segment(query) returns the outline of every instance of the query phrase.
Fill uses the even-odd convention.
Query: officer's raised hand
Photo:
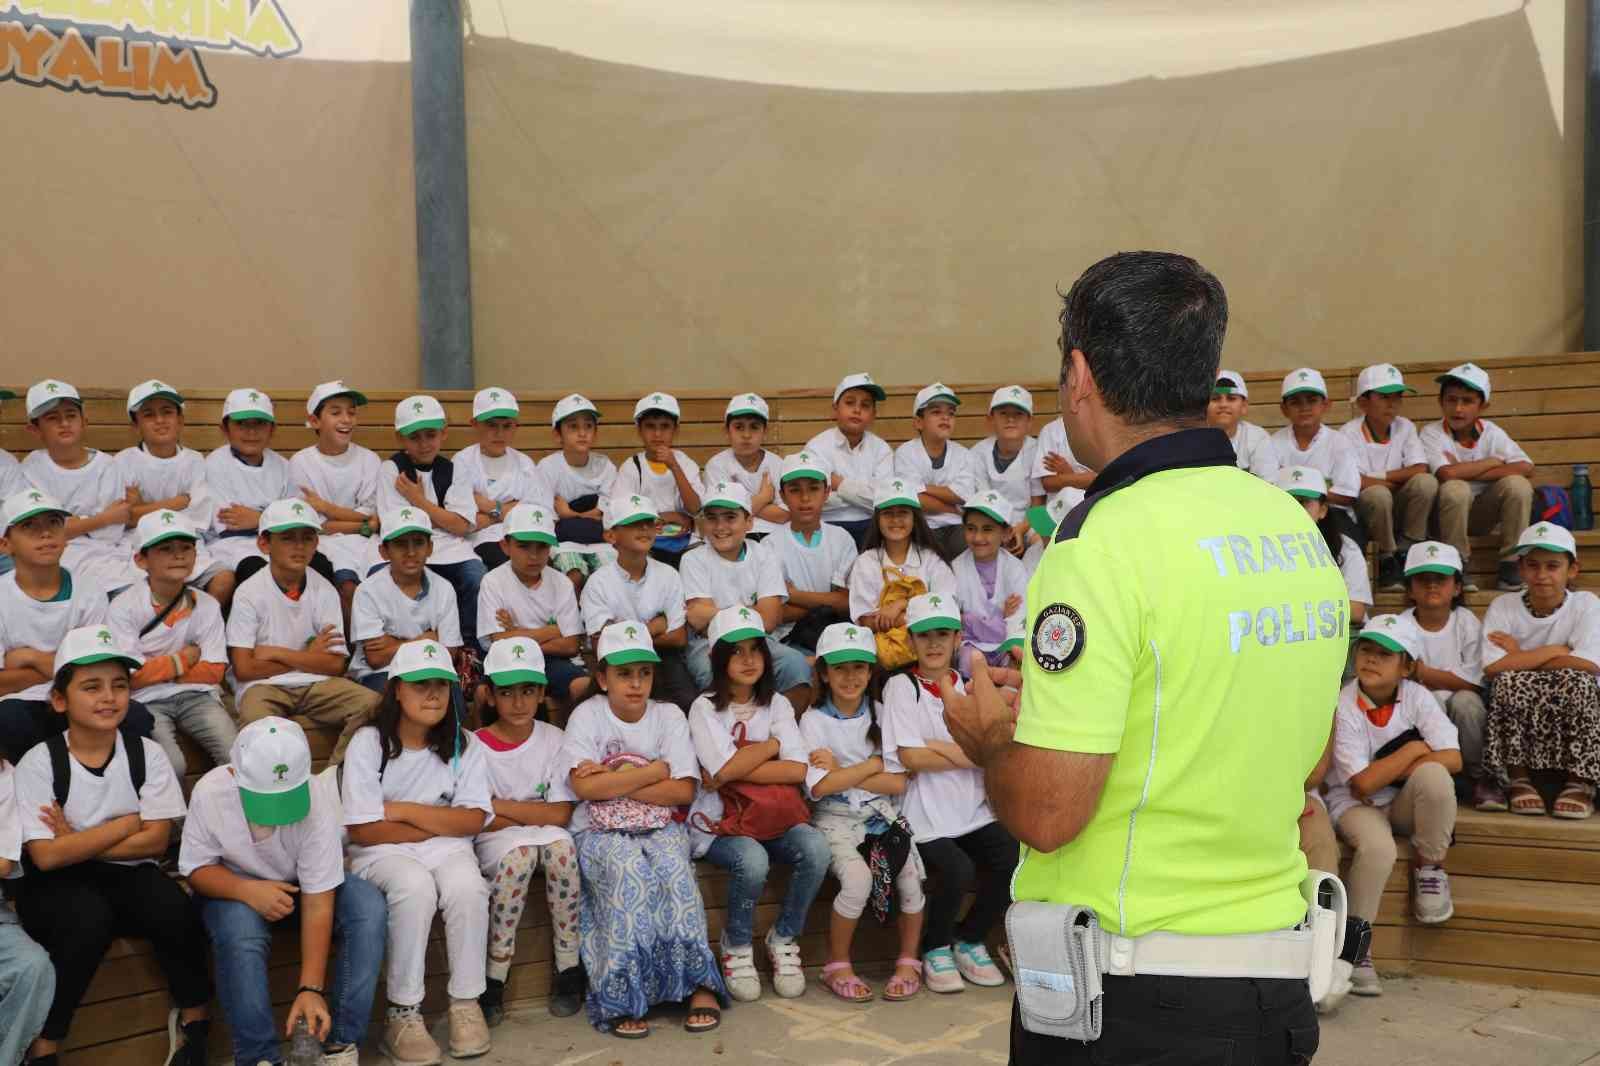
[[[1017,704],[1021,679],[1020,672],[1006,668],[990,668],[981,652],[973,651],[969,661],[971,681],[965,694],[957,690],[948,672],[940,682],[946,724],[953,738],[972,762],[980,767],[985,766],[987,757],[1012,741],[1017,719]]]

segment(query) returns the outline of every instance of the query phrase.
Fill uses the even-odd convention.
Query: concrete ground
[[[661,1011],[647,1040],[630,1042],[594,1032],[580,1017],[556,1021],[540,1007],[515,1010],[495,1032],[495,1050],[475,1062],[488,1066],[578,1066],[686,1066],[719,1062],[793,1064],[808,1066],[953,1066],[970,1063],[1006,1063],[1011,989],[969,990],[957,996],[922,995],[910,1002],[851,1008],[813,986],[799,1000],[780,1000],[768,990],[761,1001],[727,1011],[720,1031],[693,1038],[681,1030],[681,1012]],[[1324,1017],[1317,1066],[1600,1066],[1600,998],[1462,983],[1438,978],[1390,978],[1381,999],[1349,999],[1334,1016]],[[368,1053],[362,1063],[385,1064],[383,1056]]]

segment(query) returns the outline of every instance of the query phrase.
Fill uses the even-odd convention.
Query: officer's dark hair
[[[1074,348],[1082,351],[1109,411],[1130,424],[1203,423],[1219,367],[1228,314],[1226,295],[1220,282],[1194,259],[1174,253],[1150,251],[1119,252],[1088,267],[1063,297],[1059,343],[1063,358],[1063,380],[1067,369],[1065,358]]]

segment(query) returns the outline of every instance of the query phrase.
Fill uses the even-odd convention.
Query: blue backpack
[[[1548,485],[1535,486],[1532,507],[1531,521],[1553,523],[1570,530],[1573,528],[1574,519],[1572,505],[1568,491],[1560,486]]]

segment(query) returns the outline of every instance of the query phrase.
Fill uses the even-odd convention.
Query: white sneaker
[[[779,937],[775,926],[769,930],[765,943],[773,969],[773,983],[775,992],[782,998],[796,998],[804,994],[806,982],[801,963],[801,952],[795,940]]]
[[[380,1051],[389,1057],[394,1066],[438,1066],[442,1061],[442,1053],[429,1032],[420,1012],[410,1010],[405,1012],[389,1013],[386,1018],[384,1031],[380,1044]]]
[[[958,993],[964,991],[965,985],[958,968],[951,947],[940,947],[927,952],[923,955],[924,984],[929,991],[944,994]]]
[[[1318,1014],[1329,1014],[1336,1010],[1352,989],[1351,975],[1354,967],[1344,959],[1336,959],[1333,964],[1332,973],[1329,989],[1322,999],[1316,1002],[1315,1007]]]
[[[1446,921],[1453,916],[1453,902],[1448,875],[1441,866],[1420,866],[1413,871],[1413,913],[1416,920],[1424,924],[1438,924]]]
[[[742,1002],[752,1002],[759,999],[761,991],[760,980],[754,965],[753,945],[748,945],[738,948],[731,948],[723,942],[720,946],[722,968],[727,990],[732,999]]]
[[[953,946],[953,953],[959,973],[966,982],[982,987],[997,987],[1005,985],[1005,979],[990,956],[984,944],[956,941]]]
[[[1351,991],[1354,995],[1366,997],[1377,997],[1383,994],[1382,983],[1369,954],[1353,968],[1351,978]]]
[[[321,1066],[359,1066],[360,1060],[360,1049],[358,1045],[350,1044],[338,1050],[332,1051],[324,1051],[321,1061]]]

